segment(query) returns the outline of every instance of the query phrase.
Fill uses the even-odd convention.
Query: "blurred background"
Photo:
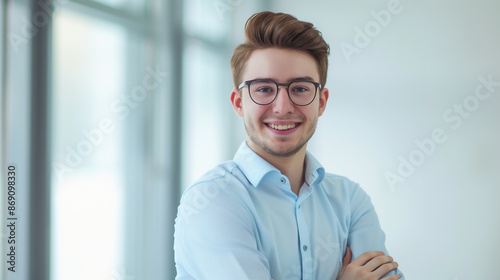
[[[17,171],[16,214],[16,273],[7,272],[8,263],[1,261],[1,279],[74,280],[105,280],[174,279],[173,227],[180,195],[196,178],[221,161],[229,160],[245,137],[242,121],[233,113],[229,100],[232,85],[229,61],[234,47],[243,41],[243,28],[248,16],[263,10],[286,12],[315,24],[332,48],[327,86],[330,90],[329,104],[308,147],[329,172],[344,175],[361,184],[371,197],[387,236],[387,247],[408,279],[435,280],[498,279],[496,265],[500,242],[500,63],[500,2],[492,0],[467,1],[393,0],[358,1],[238,0],[3,0],[0,8],[1,60],[1,181],[5,187],[7,166],[15,166]],[[7,220],[7,191],[0,194],[2,224]],[[6,258],[8,232],[3,228],[1,247]]]

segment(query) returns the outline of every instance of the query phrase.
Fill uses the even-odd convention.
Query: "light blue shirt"
[[[232,161],[225,162],[207,173],[196,183],[185,191],[181,199],[175,226],[174,244],[177,280],[195,279],[202,280],[293,280],[335,280],[342,266],[342,260],[347,246],[351,247],[354,259],[366,251],[385,251],[385,233],[380,228],[379,221],[369,197],[357,184],[343,177],[326,173],[320,163],[310,154],[306,154],[305,184],[301,187],[298,197],[292,192],[287,178],[243,143]],[[386,275],[402,273],[397,270]]]

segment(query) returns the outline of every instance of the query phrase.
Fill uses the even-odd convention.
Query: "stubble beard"
[[[274,147],[273,142],[265,142],[269,139],[264,139],[260,138],[254,127],[249,128],[245,121],[244,123],[247,134],[250,139],[254,144],[265,152],[273,156],[283,158],[290,157],[294,155],[300,151],[307,143],[310,139],[314,133],[316,128],[317,122],[317,117],[310,125],[303,137],[301,137],[296,145],[288,148],[278,149],[278,147]]]

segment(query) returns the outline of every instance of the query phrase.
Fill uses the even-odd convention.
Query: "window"
[[[168,152],[165,147],[169,145],[165,139],[168,128],[162,127],[169,116],[161,112],[168,111],[168,71],[166,63],[158,53],[167,51],[164,45],[167,35],[159,33],[153,11],[138,12],[135,8],[164,7],[160,2],[115,0],[101,1],[73,1],[58,7],[53,17],[52,64],[51,143],[52,159],[52,247],[51,280],[82,279],[134,279],[171,278],[173,265],[173,260],[168,252],[166,204],[172,208],[177,208],[173,203],[167,203],[169,195],[176,197],[174,190],[171,195],[168,180],[162,173],[167,173]],[[158,267],[157,262],[168,263]],[[162,151],[166,153],[154,155]]]
[[[74,279],[109,279],[111,274],[121,261],[119,251],[124,242],[122,234],[125,184],[121,163],[125,149],[124,130],[125,123],[121,122],[118,114],[113,112],[113,101],[118,100],[126,85],[127,31],[122,26],[90,17],[76,12],[62,9],[54,16],[53,45],[53,114],[52,118],[53,134],[52,150],[54,159],[61,159],[54,168],[53,185],[53,280]]]

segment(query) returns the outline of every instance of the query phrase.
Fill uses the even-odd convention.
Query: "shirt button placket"
[[[312,275],[312,259],[311,252],[309,246],[309,232],[306,221],[304,216],[303,209],[301,209],[301,201],[296,206],[296,215],[297,223],[299,234],[299,238],[301,254],[302,272],[302,279],[307,280],[311,279]]]

